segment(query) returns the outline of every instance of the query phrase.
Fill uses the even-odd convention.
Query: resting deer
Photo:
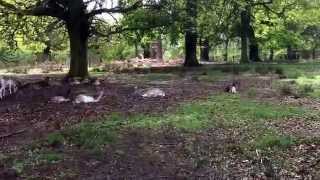
[[[85,103],[93,103],[98,102],[100,101],[102,97],[104,92],[102,91],[98,94],[100,95],[96,98],[95,98],[91,96],[85,95],[83,94],[77,95],[73,102],[76,104]]]
[[[51,102],[58,103],[68,102],[71,100],[69,99],[68,99],[62,96],[56,96],[51,98]]]
[[[70,100],[70,99],[66,97],[69,97],[71,93],[71,89],[68,89],[66,93],[65,92],[65,96],[60,96],[62,95],[52,97],[50,100],[50,102],[61,104],[59,103],[69,102]]]
[[[1,87],[0,90],[0,99],[4,98],[6,95],[6,91],[8,88],[9,92],[9,95],[14,93],[18,90],[17,85],[13,80],[9,79],[10,80],[6,80],[2,78],[0,80]]]

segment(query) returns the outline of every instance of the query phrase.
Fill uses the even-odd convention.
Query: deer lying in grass
[[[93,103],[98,102],[100,101],[102,97],[104,92],[102,91],[100,91],[99,96],[96,98],[95,98],[91,96],[85,95],[83,94],[77,95],[73,102],[76,104],[85,103]]]
[[[10,79],[8,80],[3,79],[5,78],[0,78],[0,86],[1,84],[0,91],[0,99],[3,99],[7,94],[6,92],[8,88],[9,95],[13,94],[13,93],[17,92],[18,88],[16,83],[14,83],[16,82]]]
[[[83,94],[80,94],[75,97],[73,101],[74,104],[78,104],[83,103],[87,104],[88,103],[95,103],[100,101],[103,95],[103,91],[101,91],[98,96],[99,97],[95,98],[91,96]],[[72,101],[68,98],[64,96],[55,96],[51,98],[50,102],[56,103],[60,104],[59,103],[69,102]]]
[[[56,96],[52,97],[50,101],[54,103],[59,103],[57,104],[61,103],[68,102],[71,100],[67,98],[66,98],[63,96]]]

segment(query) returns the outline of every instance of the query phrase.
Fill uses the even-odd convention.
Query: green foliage
[[[100,48],[96,49],[93,49],[92,47],[91,51],[99,56],[104,60],[106,61],[117,60],[123,60],[133,58],[135,55],[135,51],[132,45],[131,47],[125,40],[121,39],[116,39],[115,41],[111,41],[111,42],[107,44],[104,42],[100,42],[98,46]]]
[[[294,89],[291,85],[287,83],[284,83],[279,86],[280,94],[284,96],[288,96],[295,95],[296,93]]]
[[[299,94],[304,95],[302,96],[306,96],[314,92],[315,91],[312,85],[304,85],[300,87],[299,90]]]
[[[232,73],[238,75],[241,73],[247,72],[251,71],[252,67],[251,65],[222,65],[224,66],[219,66],[214,69],[216,69],[222,71],[220,72],[228,73]]]
[[[255,72],[259,74],[264,75],[271,73],[273,73],[274,70],[272,66],[260,65],[259,65],[255,67]]]
[[[256,148],[260,149],[277,148],[287,148],[295,144],[295,139],[289,136],[280,135],[274,132],[270,132],[268,133],[256,138],[255,140],[255,144]]]
[[[49,146],[54,146],[64,144],[64,136],[60,133],[51,133],[53,134],[49,134],[46,141]]]
[[[275,68],[275,72],[278,76],[279,75],[280,78],[284,76],[285,72],[284,74],[284,69],[281,67],[277,67]]]
[[[164,59],[173,59],[182,58],[184,55],[184,45],[182,41],[180,39],[180,41],[174,44],[170,44],[167,42],[163,45],[165,45],[165,49],[166,51],[164,53]]]
[[[257,93],[257,90],[255,88],[251,88],[247,91],[249,92],[247,93],[249,98],[253,98],[256,97]]]

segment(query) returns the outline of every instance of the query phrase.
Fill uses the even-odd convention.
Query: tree
[[[69,37],[70,49],[70,55],[71,59],[70,68],[68,75],[70,77],[84,77],[88,76],[88,62],[87,58],[88,54],[88,41],[90,36],[98,34],[98,30],[95,29],[95,25],[102,19],[98,16],[102,14],[107,14],[111,15],[117,13],[128,13],[136,10],[142,7],[152,8],[160,6],[160,2],[152,0],[145,1],[141,0],[131,1],[125,1],[119,0],[117,3],[112,0],[50,0],[28,1],[16,0],[18,1],[0,0],[0,11],[2,16],[7,17],[14,15],[15,17],[10,19],[12,19],[19,22],[22,17],[34,16],[38,18],[47,17],[44,21],[53,18],[63,22]],[[12,27],[9,29],[18,28],[16,27]]]
[[[184,66],[191,67],[198,66],[200,65],[197,59],[197,44],[198,40],[197,23],[197,5],[198,1],[196,0],[186,0],[186,14],[185,33],[185,59]]]
[[[212,48],[223,43],[226,45],[235,35],[234,30],[232,29],[235,22],[231,19],[236,19],[235,14],[233,11],[234,9],[233,4],[226,2],[228,1],[216,0],[199,0],[198,25],[199,32],[200,38],[200,59],[208,62],[210,55],[209,55],[211,48]]]

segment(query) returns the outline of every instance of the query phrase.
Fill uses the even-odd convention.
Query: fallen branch
[[[20,134],[26,131],[28,129],[22,129],[24,130],[20,130],[12,133],[5,134],[0,136],[0,139],[8,138],[9,137]]]

